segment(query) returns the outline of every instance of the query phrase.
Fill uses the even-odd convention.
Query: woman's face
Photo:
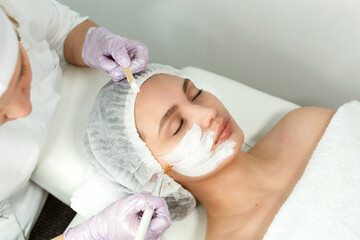
[[[12,78],[6,91],[0,98],[0,126],[6,122],[14,120],[18,118],[24,117],[31,113],[32,107],[30,100],[30,90],[31,86],[32,74],[29,60],[26,52],[21,43],[19,43],[19,54],[17,64]]]
[[[205,91],[198,89],[190,80],[166,74],[158,74],[150,78],[141,86],[141,90],[137,96],[135,104],[135,118],[136,126],[141,137],[146,143],[148,147],[159,163],[163,166],[167,164],[160,158],[161,154],[169,152],[175,148],[183,138],[186,133],[190,129],[196,124],[202,129],[202,132],[212,131],[215,133],[213,145],[211,149],[216,150],[219,145],[226,140],[235,141],[234,153],[230,158],[223,161],[213,173],[221,168],[231,159],[235,157],[243,144],[244,136],[242,131],[233,119],[221,102],[213,95]],[[168,175],[181,182],[193,179],[171,171]],[[225,125],[230,126],[230,131],[223,132]]]

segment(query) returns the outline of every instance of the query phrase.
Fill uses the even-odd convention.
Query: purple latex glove
[[[88,30],[82,50],[82,57],[84,61],[88,66],[102,68],[109,74],[114,81],[118,81],[125,78],[125,75],[121,67],[130,67],[131,73],[136,73],[144,70],[147,64],[149,55],[147,47],[142,42],[135,40],[131,40],[114,34],[105,28],[99,27],[93,27]]]
[[[147,192],[143,192],[138,194],[125,197],[120,199],[109,206],[95,216],[94,216],[83,223],[76,226],[76,227],[67,229],[64,234],[64,240],[96,240],[100,239],[107,240],[126,240],[135,239],[138,227],[140,223],[142,214],[144,210],[155,209],[154,214],[147,231],[145,239],[148,240],[157,240],[170,227],[170,216],[167,204],[163,198],[156,197]]]

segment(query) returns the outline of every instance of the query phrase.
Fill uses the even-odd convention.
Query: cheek
[[[164,155],[160,158],[175,168],[173,170],[182,175],[189,177],[200,177],[210,173],[216,169],[222,161],[233,155],[233,148],[237,143],[234,141],[225,141],[213,151],[212,149],[214,142],[214,137],[215,133],[209,131],[203,132],[199,126],[195,124],[186,134],[179,144],[172,150]]]
[[[176,145],[174,144],[160,144],[156,142],[155,143],[150,141],[145,141],[146,144],[152,154],[158,163],[163,167],[167,166],[168,164],[164,159],[163,161],[162,157],[164,154],[164,153],[168,152],[172,149],[176,147]]]

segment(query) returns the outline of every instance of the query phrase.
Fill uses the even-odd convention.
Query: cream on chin
[[[235,141],[230,141],[226,140],[219,145],[214,151],[211,151],[214,141],[215,133],[212,131],[208,131],[203,133],[201,129],[198,125],[195,124],[185,135],[178,145],[171,151],[161,156],[162,160],[166,161],[169,165],[173,166],[173,170],[183,175],[191,177],[199,177],[212,172],[226,159],[231,156],[234,152]]]

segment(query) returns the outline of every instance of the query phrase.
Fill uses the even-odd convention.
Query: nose
[[[11,100],[11,102],[7,105],[5,113],[7,118],[10,120],[14,120],[15,119],[24,117],[30,114],[32,107],[30,100],[30,99],[24,96],[14,96]]]
[[[205,130],[206,129],[210,128],[217,115],[216,111],[214,108],[197,105],[191,105],[190,108],[191,108],[189,119],[192,119],[192,125],[195,124],[199,125],[200,128]]]

